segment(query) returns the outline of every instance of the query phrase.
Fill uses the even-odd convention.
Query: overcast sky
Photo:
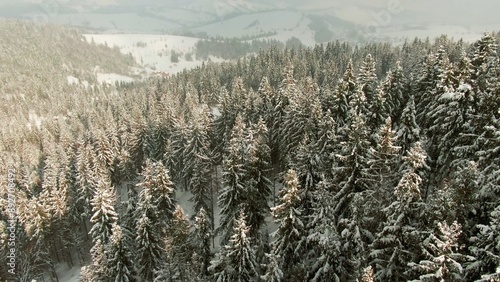
[[[0,0],[0,4],[35,3],[42,5],[46,3],[57,3],[71,7],[95,7],[113,5],[151,5],[190,6],[216,7],[222,3],[235,6],[250,6],[257,3],[273,4],[278,7],[296,8],[306,10],[325,11],[346,20],[362,24],[368,24],[374,21],[386,21],[390,20],[391,24],[395,24],[412,22],[417,23],[436,22],[466,26],[484,24],[498,24],[500,30],[500,18],[498,14],[500,10],[500,0],[478,0],[474,1],[468,0],[277,0],[273,1],[259,0]]]

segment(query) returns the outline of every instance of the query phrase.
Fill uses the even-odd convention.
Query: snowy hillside
[[[199,38],[168,35],[132,34],[84,34],[89,42],[93,41],[98,44],[105,44],[111,47],[117,46],[123,54],[132,54],[137,63],[144,67],[148,75],[154,74],[159,75],[175,74],[184,70],[193,68],[201,65],[204,61],[198,60],[194,57],[195,45]],[[214,62],[219,62],[223,60],[213,57],[209,58]],[[173,57],[176,57],[178,61],[172,61]]]
[[[303,13],[290,11],[273,11],[254,14],[241,15],[236,17],[218,22],[194,29],[195,32],[203,32],[210,36],[217,36],[233,38],[234,37],[269,37],[265,34],[277,33],[269,38],[279,39],[284,42],[292,36],[298,37],[304,44],[309,45],[314,44],[314,31],[307,26],[312,22]]]
[[[368,35],[368,38],[375,39],[378,41],[388,41],[398,45],[403,44],[405,40],[412,40],[415,38],[427,38],[425,37],[434,38],[446,34],[449,38],[462,39],[467,42],[473,42],[480,39],[485,30],[489,29],[483,26],[479,28],[468,28],[455,25],[451,25],[434,23],[434,24],[408,26],[394,27],[381,29],[378,33]]]

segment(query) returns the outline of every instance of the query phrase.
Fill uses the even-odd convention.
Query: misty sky
[[[392,24],[437,22],[445,24],[452,24],[465,26],[485,24],[500,26],[500,18],[497,13],[500,9],[500,0],[479,0],[475,1],[465,0],[332,0],[279,0],[275,1],[255,0],[0,0],[0,10],[2,5],[17,5],[21,3],[30,3],[38,5],[45,3],[58,3],[62,6],[66,6],[80,11],[105,6],[153,6],[158,5],[176,7],[215,7],[223,3],[230,5],[247,7],[261,3],[273,5],[278,8],[291,8],[308,11],[313,10],[317,12],[329,13],[346,20],[360,24],[369,24],[375,21],[388,21]],[[400,8],[395,12],[390,7]]]

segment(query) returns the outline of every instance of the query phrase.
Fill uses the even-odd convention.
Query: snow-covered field
[[[219,36],[232,38],[236,37],[255,36],[259,36],[271,32],[275,32],[278,34],[266,38],[274,38],[284,42],[293,36],[298,37],[305,45],[314,45],[314,32],[307,26],[312,22],[303,13],[291,11],[272,11],[253,14],[246,14],[194,29],[195,32],[203,32],[210,36]]]
[[[97,79],[99,83],[100,84],[104,84],[113,85],[116,81],[129,82],[133,82],[134,80],[132,77],[121,75],[113,73],[97,73]]]
[[[457,40],[462,39],[467,42],[473,42],[480,39],[484,32],[493,30],[483,26],[482,27],[468,28],[454,25],[442,24],[428,24],[428,25],[410,28],[408,27],[393,27],[380,30],[377,34],[372,34],[379,40],[386,40],[398,45],[404,44],[405,39],[412,40],[416,37],[423,39],[428,38],[431,40],[445,34],[451,39]]]
[[[148,74],[152,74],[155,72],[159,75],[175,74],[186,69],[191,69],[201,65],[203,61],[195,59],[195,45],[199,38],[170,35],[136,34],[84,34],[88,42],[94,42],[98,44],[106,44],[111,47],[117,46],[123,54],[132,54],[137,63],[143,66]],[[178,54],[178,62],[171,62],[172,51]],[[224,61],[219,58],[211,57],[210,60],[214,62]],[[188,59],[191,54],[191,60]]]
[[[65,25],[84,27],[95,29],[105,30],[109,32],[120,32],[149,33],[153,31],[160,32],[173,31],[182,28],[179,24],[167,20],[141,16],[133,13],[113,14],[95,13],[76,13],[74,14],[59,14],[50,18],[50,22]]]

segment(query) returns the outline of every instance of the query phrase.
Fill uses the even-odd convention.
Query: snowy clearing
[[[123,54],[131,54],[139,65],[143,66],[148,74],[165,75],[174,74],[182,71],[185,69],[191,69],[201,65],[204,61],[195,59],[195,44],[200,40],[199,38],[169,35],[135,34],[84,34],[88,42],[94,42],[98,44],[106,44],[111,47],[116,46],[120,49]],[[172,52],[178,55],[178,62],[172,62]],[[219,58],[209,57],[212,62],[220,62],[225,61]]]
[[[134,82],[134,80],[132,77],[121,75],[114,73],[97,73],[96,75],[98,83],[100,84],[104,84],[113,85],[117,82]]]

